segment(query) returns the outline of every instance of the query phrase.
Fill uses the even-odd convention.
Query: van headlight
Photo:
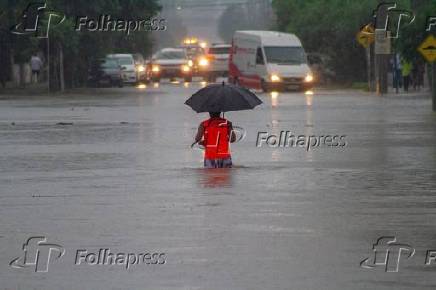
[[[306,82],[312,82],[313,80],[314,79],[312,74],[307,74],[304,80]]]
[[[191,67],[188,65],[182,65],[182,71],[186,73],[191,71]]]
[[[160,66],[158,65],[152,65],[152,72],[160,72]]]
[[[144,72],[145,71],[145,67],[143,65],[139,65],[138,67],[137,65],[137,71],[140,72]]]
[[[281,80],[281,78],[276,74],[272,74],[270,77],[271,81],[274,82],[280,82]]]

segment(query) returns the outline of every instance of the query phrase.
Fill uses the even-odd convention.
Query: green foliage
[[[155,15],[160,8],[156,0],[96,0],[91,3],[86,0],[71,1],[67,0],[51,0],[50,5],[53,11],[61,11],[65,13],[67,18],[65,22],[51,30],[50,39],[53,43],[57,43],[62,44],[64,50],[66,83],[70,86],[82,85],[86,80],[87,70],[90,62],[94,59],[99,58],[108,53],[121,52],[149,54],[151,45],[151,41],[149,38],[149,33],[142,32],[132,33],[128,36],[123,32],[94,32],[84,31],[78,32],[73,30],[78,16],[85,16],[97,18],[102,14],[111,15],[112,19],[135,20],[149,19]]]
[[[218,25],[218,31],[221,38],[226,42],[230,42],[236,30],[265,30],[270,29],[272,22],[272,14],[270,2],[269,0],[257,0],[255,1],[247,1],[245,5],[237,4],[229,5],[224,11],[220,18]]]
[[[426,30],[426,23],[429,16],[436,16],[436,1],[418,1],[414,0],[416,1],[412,1],[412,9],[416,16],[415,21],[411,24],[402,28],[399,35],[399,38],[396,40],[395,45],[398,50],[403,56],[406,59],[413,62],[419,60],[424,60],[420,53],[416,50],[419,46],[425,39],[429,33]],[[435,29],[434,27],[432,33],[436,35]]]
[[[358,1],[346,0],[274,0],[273,5],[276,11],[278,29],[294,33],[301,38],[303,44],[308,52],[315,52],[327,55],[332,59],[331,67],[336,72],[338,80],[345,81],[364,80],[366,75],[365,55],[365,51],[355,40],[356,34],[362,26],[372,21],[372,13],[377,5],[377,0]]]
[[[374,0],[361,1],[343,0],[273,0],[273,5],[276,11],[278,29],[294,33],[300,37],[307,51],[320,53],[329,55],[332,60],[331,66],[338,76],[338,80],[347,81],[366,80],[365,50],[355,41],[355,35],[363,25],[373,21],[372,14],[380,1]],[[396,0],[397,8],[412,10],[417,18],[411,25],[401,25],[398,39],[394,40],[393,47],[405,58],[410,61],[422,60],[422,56],[417,52],[417,48],[428,34],[425,27],[428,16],[436,16],[436,0]]]
[[[50,63],[55,64],[58,60],[58,53],[61,48],[64,55],[65,78],[67,86],[74,86],[83,84],[86,80],[88,65],[91,59],[98,58],[110,52],[119,52],[140,53],[147,55],[150,51],[151,41],[147,32],[141,32],[132,33],[128,36],[123,32],[90,32],[86,31],[78,32],[74,30],[77,16],[85,16],[97,18],[102,14],[111,15],[113,19],[134,20],[148,19],[154,16],[159,10],[158,0],[73,0],[47,0],[47,11],[64,13],[66,17],[64,23],[50,27],[49,40],[34,38],[27,36],[10,36],[10,45],[15,61],[21,63],[28,61],[32,53],[39,49],[46,53],[50,44]],[[7,32],[11,26],[21,21],[21,14],[28,4],[29,0],[0,0],[0,16],[1,22],[0,29]]]

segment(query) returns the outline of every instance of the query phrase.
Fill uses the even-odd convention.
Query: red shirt
[[[205,155],[205,159],[226,159],[231,157],[229,144],[230,142],[229,138],[231,133],[231,123],[227,120],[223,118],[217,117],[219,118],[211,118],[202,122],[204,130],[204,135]]]

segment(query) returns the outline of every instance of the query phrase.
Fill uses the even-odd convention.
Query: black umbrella
[[[252,109],[258,105],[260,105],[262,102],[256,95],[246,88],[230,84],[225,84],[224,82],[221,84],[213,84],[201,89],[191,96],[185,103],[198,113],[203,112],[221,112],[245,110]]]

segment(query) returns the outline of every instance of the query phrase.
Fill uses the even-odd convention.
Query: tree
[[[336,0],[325,1],[321,0],[273,0],[273,6],[275,9],[277,17],[277,28],[280,30],[294,33],[301,39],[306,51],[319,53],[327,55],[332,60],[330,66],[336,72],[337,80],[345,82],[359,80],[364,80],[366,76],[365,51],[356,43],[355,38],[356,34],[362,26],[372,21],[372,13],[376,6],[377,1],[373,0],[366,1]]]
[[[60,81],[64,78],[66,87],[71,87],[83,85],[87,79],[88,66],[91,60],[101,57],[110,52],[123,52],[149,54],[151,45],[150,33],[142,31],[127,35],[123,32],[81,31],[75,31],[76,17],[81,16],[97,19],[101,14],[110,15],[113,19],[132,20],[146,20],[154,16],[159,10],[158,0],[98,0],[92,1],[92,6],[88,0],[47,0],[47,11],[53,11],[65,14],[65,21],[50,28],[48,39],[33,38],[27,35],[10,35],[9,52],[16,63],[23,63],[28,61],[32,52],[38,49],[45,52],[51,52],[46,57],[50,65],[50,79],[54,81],[50,83],[50,88],[55,90],[62,87]],[[0,26],[3,31],[8,31],[11,26],[18,21],[29,2],[24,0],[0,0],[0,10],[5,11],[0,17],[8,14],[8,21]],[[62,69],[64,76],[58,75]],[[2,66],[1,71],[6,70]]]
[[[272,14],[270,1],[266,0],[258,0],[254,1],[249,1],[246,5],[236,4],[230,5],[226,8],[221,17],[218,26],[218,30],[221,38],[226,42],[230,42],[236,30],[261,30],[270,29],[272,25]]]
[[[340,81],[352,81],[357,80],[361,81],[365,79],[365,50],[355,42],[355,35],[362,26],[374,21],[372,15],[380,1],[374,0],[363,1],[339,0],[272,0],[277,16],[277,26],[279,30],[291,32],[300,37],[307,51],[322,53],[330,56],[332,60],[332,66]],[[416,49],[426,36],[425,25],[427,18],[436,11],[436,2],[425,0],[396,0],[397,8],[402,9],[412,10],[417,18],[411,25],[404,25],[400,26],[399,38],[394,40],[394,47],[403,57],[411,61],[415,61],[421,58]]]
[[[429,33],[426,31],[426,27],[427,19],[431,16],[435,17],[436,9],[436,1],[432,1],[412,0],[409,7],[414,13],[416,18],[413,23],[402,28],[399,34],[399,38],[396,40],[395,45],[398,50],[402,55],[406,59],[413,62],[419,60],[423,60],[422,56],[417,50],[418,46],[422,43]]]

